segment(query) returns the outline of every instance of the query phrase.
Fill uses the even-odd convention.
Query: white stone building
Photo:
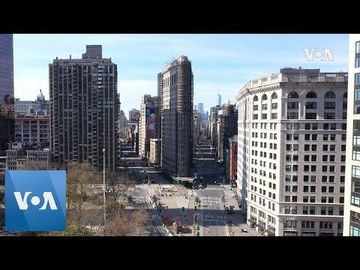
[[[285,68],[276,74],[250,81],[239,92],[237,98],[239,106],[238,135],[238,154],[237,183],[242,199],[242,211],[246,213],[248,222],[266,235],[289,236],[342,235],[343,229],[343,217],[345,166],[347,87],[347,73],[320,73],[319,69],[300,69]]]

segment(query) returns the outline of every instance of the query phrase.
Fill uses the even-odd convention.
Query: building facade
[[[20,98],[16,98],[15,101],[15,113],[18,114],[28,114],[43,115],[47,115],[49,114],[50,104],[48,100],[45,100],[45,96],[43,95],[41,90],[40,89],[40,93],[37,97],[35,101],[21,101]]]
[[[349,41],[349,63],[348,98],[347,139],[348,145],[346,154],[347,158],[346,163],[345,194],[344,231],[344,236],[360,236],[360,34],[351,34]]]
[[[226,172],[229,183],[234,184],[236,185],[237,173],[237,163],[238,139],[237,135],[232,136],[234,137],[229,138],[229,147],[230,148],[226,149],[228,163],[226,167]]]
[[[154,138],[156,139],[150,139],[150,154],[149,161],[150,165],[157,166],[161,166],[161,139]]]
[[[9,170],[13,170],[22,169],[24,166],[36,168],[38,167],[43,168],[49,168],[50,164],[50,153],[49,149],[45,149],[43,150],[28,150],[24,151],[12,150],[7,150],[6,169]]]
[[[220,110],[218,111],[216,121],[217,125],[216,130],[216,142],[215,146],[216,156],[219,162],[225,162],[225,154],[227,149],[229,149],[229,140],[232,136],[237,135],[237,131],[238,111],[233,104],[228,103],[228,104],[222,106]]]
[[[52,161],[60,166],[65,165],[72,161],[77,162],[88,162],[99,169],[103,168],[103,149],[105,149],[105,163],[108,170],[115,170],[118,153],[119,123],[118,123],[120,104],[117,88],[117,65],[107,58],[102,58],[102,45],[87,46],[87,50],[82,59],[61,59],[56,58],[49,66],[50,96],[51,111],[50,124],[51,149]]]
[[[162,145],[161,150],[163,168],[170,174],[176,174],[179,176],[189,176],[192,174],[193,136],[193,82],[193,77],[191,63],[186,56],[180,56],[165,67],[158,75],[158,93],[160,104],[159,103],[161,122],[161,141]]]
[[[247,215],[247,221],[265,235],[288,236],[342,235],[343,227],[346,136],[347,90],[347,73],[320,73],[320,69],[298,69],[286,68],[270,76],[251,81],[240,90],[237,98],[239,106],[238,145],[238,187],[241,193],[243,210]]]
[[[15,122],[15,141],[20,143],[24,145],[35,145],[39,148],[49,148],[50,142],[50,115],[22,114],[17,114]]]
[[[150,146],[150,139],[157,138],[156,129],[156,117],[158,108],[157,103],[158,100],[156,96],[151,97],[151,95],[144,95],[140,106],[139,131],[139,155],[143,158],[149,158]]]
[[[1,129],[0,136],[0,156],[5,156],[5,150],[9,149],[9,143],[14,142],[15,132],[15,125],[14,102],[14,80],[13,49],[13,34],[0,34],[0,125]]]

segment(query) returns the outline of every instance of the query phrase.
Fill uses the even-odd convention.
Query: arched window
[[[325,94],[325,98],[329,98],[333,99],[337,97],[336,96],[332,91],[330,91]]]
[[[265,94],[262,95],[262,100],[267,100],[267,95]]]
[[[344,99],[347,99],[347,92],[345,92],[343,96]]]
[[[299,96],[297,92],[293,91],[294,92],[290,92],[288,95],[288,98],[295,99],[299,98]]]
[[[307,93],[306,98],[317,98],[316,92],[315,94],[312,90],[311,92]]]
[[[275,92],[271,95],[271,99],[277,99],[278,97],[276,93]]]
[[[256,101],[258,101],[258,97],[255,95],[253,98],[254,103]]]

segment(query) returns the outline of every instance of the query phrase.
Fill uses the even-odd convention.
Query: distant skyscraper
[[[158,100],[156,96],[151,98],[151,95],[144,95],[142,98],[140,113],[139,126],[139,155],[142,157],[149,158],[150,146],[150,139],[154,139],[157,138],[156,129],[156,123],[157,107],[158,109],[157,102]]]
[[[203,103],[199,103],[197,107],[197,111],[202,115],[204,114],[204,104]]]
[[[51,129],[50,127],[52,161],[60,165],[65,165],[71,161],[78,162],[87,161],[98,169],[102,169],[103,163],[103,147],[105,150],[105,163],[107,169],[114,170],[116,165],[116,160],[119,153],[118,143],[119,133],[118,126],[120,103],[117,91],[117,65],[112,63],[111,59],[102,58],[101,45],[87,46],[87,50],[82,59],[55,59],[49,66],[51,117]]]
[[[191,176],[193,142],[192,144],[193,112],[193,77],[191,63],[186,56],[181,56],[164,68],[158,75],[158,91],[161,120],[162,167],[171,174],[176,174],[180,176]]]
[[[346,166],[345,189],[344,229],[344,236],[360,236],[360,34],[350,34],[349,53],[349,65],[348,69],[349,73],[348,96],[348,107],[347,123]]]
[[[14,141],[15,131],[14,100],[14,79],[13,72],[14,68],[13,63],[13,34],[0,34],[0,128],[1,126],[0,135],[0,156],[4,154],[6,149],[8,149],[10,141]]]
[[[221,96],[222,95],[218,94],[218,104],[216,105],[221,106],[222,105],[221,100]]]

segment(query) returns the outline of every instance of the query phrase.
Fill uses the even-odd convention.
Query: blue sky
[[[18,34],[14,36],[14,57],[15,97],[25,100],[34,100],[40,88],[48,99],[48,65],[55,57],[68,58],[70,54],[74,58],[80,58],[85,51],[86,45],[99,44],[103,45],[103,57],[110,58],[118,65],[118,89],[120,93],[121,107],[125,112],[127,116],[130,109],[139,107],[142,94],[157,95],[157,73],[162,70],[168,61],[181,55],[187,55],[192,62],[194,77],[194,105],[202,101],[206,110],[217,103],[217,93],[221,94],[223,103],[228,101],[235,102],[235,97],[238,91],[246,82],[278,71],[284,67],[318,68],[326,72],[347,71],[348,51],[348,35],[329,35],[313,34],[309,35],[271,34],[184,34],[180,35],[146,34]],[[315,54],[317,48],[320,52],[330,48],[334,61],[322,61]],[[304,49],[313,49],[313,62],[307,58]]]

